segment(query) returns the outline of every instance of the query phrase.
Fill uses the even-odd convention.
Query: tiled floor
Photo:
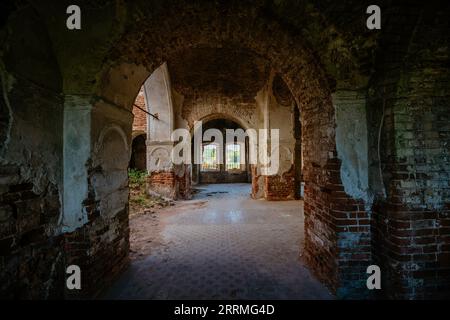
[[[245,184],[200,185],[200,191],[193,199],[165,209],[159,213],[161,239],[147,257],[133,261],[130,267],[106,294],[104,298],[119,299],[333,299],[332,295],[304,266],[299,258],[303,244],[303,205],[301,201],[271,202],[249,199],[250,185]]]

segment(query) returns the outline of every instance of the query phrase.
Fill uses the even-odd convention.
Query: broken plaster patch
[[[347,97],[335,103],[336,131],[336,146],[338,157],[341,161],[340,177],[346,193],[354,199],[363,199],[366,208],[369,212],[373,200],[368,191],[368,151],[367,128],[365,105],[364,100],[353,96]],[[335,96],[333,100],[339,100]]]

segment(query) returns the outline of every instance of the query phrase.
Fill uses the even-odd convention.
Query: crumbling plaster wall
[[[129,108],[138,91],[137,83],[142,83],[148,73],[161,63],[166,56],[189,43],[207,43],[213,47],[223,43],[222,37],[228,37],[229,42],[240,45],[265,55],[272,60],[276,69],[283,73],[297,96],[301,96],[302,89],[311,89],[310,97],[320,98],[328,95],[327,85],[323,81],[323,74],[310,57],[310,51],[303,49],[307,46],[299,38],[291,42],[288,37],[278,37],[282,33],[276,21],[267,21],[258,16],[259,12],[238,6],[231,8],[230,16],[240,17],[245,12],[244,19],[231,19],[229,29],[233,33],[221,32],[221,20],[213,17],[220,11],[213,5],[192,4],[185,8],[153,8],[150,3],[138,2],[128,6],[124,3],[107,2],[86,4],[83,13],[84,21],[90,26],[75,33],[64,30],[64,16],[58,12],[64,12],[68,3],[62,1],[57,3],[43,2],[35,6],[40,8],[40,14],[45,20],[52,39],[52,49],[44,52],[57,52],[57,60],[61,70],[64,94],[68,97],[66,105],[70,105],[72,96],[79,100],[74,107],[87,108],[81,112],[91,113],[91,121],[80,121],[81,141],[90,141],[86,146],[90,151],[84,150],[80,158],[65,157],[67,161],[80,163],[75,173],[80,174],[80,184],[84,184],[81,194],[85,199],[79,199],[82,205],[74,211],[74,223],[67,223],[68,228],[76,229],[66,235],[70,262],[76,262],[89,269],[87,262],[96,267],[87,272],[86,285],[94,285],[95,274],[94,269],[100,270],[106,274],[114,274],[123,265],[121,260],[126,259],[126,205],[123,211],[116,213],[114,219],[105,219],[102,215],[92,179],[97,173],[98,166],[93,166],[95,159],[91,158],[99,134],[109,122],[117,121],[93,114],[98,97],[113,108]],[[326,160],[335,155],[327,153],[334,144],[334,137],[328,131],[317,154],[310,152],[306,156],[308,165],[312,162],[324,167]],[[302,105],[314,108],[320,105],[326,114],[321,121],[310,118],[310,124],[319,132],[320,127],[326,127],[333,122],[327,102],[319,103],[314,98],[302,100]],[[196,17],[209,17],[213,19],[200,19],[195,28],[203,32],[194,32],[188,28],[173,33],[172,27],[192,18],[188,15],[179,17],[171,11],[192,13]],[[137,24],[138,33],[130,32],[122,40],[122,45],[113,43],[122,36],[127,17],[130,24],[145,21],[144,25]],[[307,181],[312,184],[323,185],[326,180],[319,172],[314,172]],[[130,35],[142,33],[149,35],[141,41],[143,50],[138,49]],[[134,19],[150,12],[168,23],[164,24],[148,19]],[[73,123],[84,118],[72,117],[69,111],[64,116],[64,124]],[[176,34],[175,40],[163,50],[159,39],[171,39]],[[121,231],[117,242],[113,235],[116,229]],[[309,88],[298,78],[304,75]],[[64,219],[73,216],[64,210]],[[128,134],[130,123],[122,129]],[[111,261],[119,261],[116,267],[111,266]],[[127,62],[120,61],[119,57],[126,57]],[[69,127],[64,125],[64,131],[68,134]],[[93,50],[78,50],[86,46]],[[274,32],[267,33],[268,28],[273,28]],[[37,72],[40,78],[46,72]],[[310,68],[300,68],[304,63]],[[130,61],[147,65],[137,65]],[[56,135],[57,139],[61,140],[61,135]],[[63,192],[71,192],[70,187]],[[158,34],[157,39],[150,35]],[[32,40],[40,37],[27,37]],[[40,166],[47,161],[41,160]],[[62,168],[57,163],[55,168]],[[77,257],[76,252],[83,252]],[[163,29],[156,32],[162,25]],[[310,144],[306,148],[312,149]]]
[[[7,218],[2,225],[2,247],[7,256],[2,261],[2,294],[19,297],[46,297],[58,291],[48,289],[58,285],[58,276],[62,276],[61,240],[41,231],[55,228],[54,217],[60,217],[62,181],[62,148],[63,117],[63,95],[85,97],[80,107],[94,105],[99,96],[113,105],[126,108],[130,107],[141,84],[151,71],[175,51],[191,46],[206,44],[218,47],[225,43],[240,45],[266,56],[284,76],[301,109],[305,173],[305,220],[308,263],[320,277],[334,288],[345,287],[351,291],[364,285],[361,281],[351,281],[354,274],[364,274],[363,267],[371,260],[370,255],[358,248],[370,247],[360,235],[367,235],[367,218],[362,210],[366,205],[348,198],[341,182],[341,163],[353,149],[342,147],[340,157],[334,134],[335,110],[328,98],[337,78],[345,78],[340,83],[361,85],[361,67],[371,69],[372,49],[378,45],[373,35],[351,29],[360,24],[359,16],[349,11],[349,19],[343,16],[342,3],[283,2],[257,2],[249,9],[246,2],[236,3],[229,7],[210,3],[195,3],[154,6],[154,2],[138,1],[131,3],[108,1],[86,3],[83,9],[84,22],[89,26],[76,33],[65,30],[65,16],[60,14],[71,2],[39,1],[36,6],[45,24],[36,23],[36,14],[25,5],[20,15],[12,16],[9,55],[1,54],[7,75],[1,79],[14,79],[7,86],[9,104],[13,107],[7,154],[2,155],[2,212]],[[448,172],[445,159],[446,132],[438,130],[446,124],[448,59],[445,47],[430,48],[426,39],[434,38],[434,32],[448,36],[444,10],[439,12],[440,27],[429,23],[437,10],[431,6],[420,27],[404,21],[423,9],[411,6],[412,12],[395,11],[396,30],[425,30],[416,45],[431,50],[420,55],[410,52],[419,60],[402,66],[404,55],[397,45],[409,47],[409,38],[394,31],[386,33],[394,50],[387,50],[394,60],[390,70],[414,68],[401,77],[406,84],[404,96],[416,87],[418,94],[413,101],[403,104],[408,99],[388,90],[389,98],[400,103],[386,109],[386,120],[382,135],[386,152],[383,156],[383,178],[392,196],[386,206],[379,208],[380,221],[388,219],[389,225],[380,224],[382,242],[391,252],[379,259],[387,261],[396,281],[388,286],[400,289],[400,296],[416,298],[448,289],[448,283],[440,282],[448,271],[448,248],[447,189],[437,177],[444,177]],[[126,209],[116,215],[117,220],[95,226],[88,224],[65,236],[72,253],[93,251],[108,253],[88,262],[104,274],[113,274],[110,261],[126,259]],[[417,129],[412,136],[402,111],[415,115],[414,126],[421,126],[421,116],[427,116],[427,126],[433,127],[428,134],[443,143],[428,155],[425,147],[404,146],[425,141]],[[415,186],[404,174],[410,175],[411,153],[415,147],[422,153],[424,167],[413,169],[418,184],[434,184],[428,188]],[[123,230],[123,237],[119,240],[121,251],[107,250],[109,237],[108,228]],[[397,193],[413,206],[414,211],[399,211]],[[414,257],[414,253],[404,253],[410,249],[429,250],[436,245],[435,251]],[[431,241],[430,245],[401,244],[405,237],[409,241]],[[423,78],[432,79],[428,84],[433,92],[421,91]],[[415,259],[419,259],[417,274],[407,269]],[[44,191],[38,186],[48,178],[54,182]],[[97,213],[95,197],[85,213]],[[260,11],[269,10],[274,13],[270,19],[261,18]],[[382,93],[381,86],[392,87],[374,80],[374,90]],[[84,177],[87,169],[82,160],[78,173]],[[422,230],[429,230],[428,239],[418,237]],[[430,113],[420,114],[420,105],[426,105]],[[381,123],[368,112],[369,123]],[[94,286],[96,279],[93,274],[86,281]],[[227,10],[229,19],[224,24],[223,9]],[[314,49],[315,59],[306,48],[311,45]],[[429,165],[434,168],[433,177],[428,177]],[[25,290],[31,284],[36,284],[34,292]],[[396,261],[397,253],[409,262]],[[40,142],[27,142],[28,134]],[[25,261],[20,272],[16,260]],[[86,256],[81,255],[72,261],[82,262]],[[292,26],[289,34],[281,26]],[[424,213],[423,206],[429,206],[433,209]],[[382,114],[377,101],[376,114]],[[403,122],[405,130],[396,131]],[[355,268],[350,262],[355,262],[362,268]],[[49,221],[45,216],[49,214],[55,215]],[[423,61],[431,62],[425,69]],[[425,291],[412,290],[417,286]],[[399,150],[402,158],[395,158]],[[33,227],[22,228],[22,223]],[[96,140],[92,137],[90,148]],[[156,19],[144,19],[148,15]]]
[[[83,272],[82,283],[83,291],[78,293],[70,291],[65,292],[68,297],[88,297],[95,296],[127,265],[129,245],[128,212],[128,176],[127,171],[131,150],[131,138],[133,114],[130,110],[101,99],[95,100],[73,95],[67,96],[64,123],[64,136],[65,140],[64,153],[64,209],[63,213],[64,249],[66,263],[79,265]],[[98,277],[98,269],[105,273],[102,277]]]
[[[0,159],[0,298],[21,298],[58,297],[62,292],[62,287],[57,280],[62,274],[64,266],[60,229],[62,194],[62,152],[63,142],[61,133],[63,116],[62,79],[54,56],[46,29],[32,8],[26,6],[10,14],[7,27],[0,29],[0,71],[1,79],[0,108],[1,112]]]
[[[293,172],[295,143],[294,132],[294,125],[292,115],[291,116],[293,99],[289,91],[289,102],[280,102],[274,91],[273,87],[274,73],[267,80],[266,85],[255,95],[256,107],[256,112],[254,112],[254,117],[256,124],[255,129],[269,129],[269,143],[268,147],[269,154],[276,156],[278,153],[278,168],[273,176],[264,175],[261,169],[260,159],[258,154],[259,164],[252,166],[252,197],[256,199],[264,197],[269,200],[286,200],[295,198],[295,189]],[[276,149],[272,143],[270,129],[278,130],[279,145]]]
[[[373,197],[369,192],[368,169],[368,143],[367,128],[366,105],[366,97],[364,92],[360,93],[353,91],[339,91],[333,94],[333,103],[335,107],[336,127],[336,145],[338,157],[341,161],[341,179],[346,193],[356,199],[362,199],[366,204],[367,211],[371,208]]]
[[[368,91],[369,123],[374,133],[382,126],[381,136],[369,135],[370,161],[370,184],[376,196],[373,209],[373,244],[376,263],[380,264],[387,274],[383,284],[386,288],[385,295],[392,298],[422,299],[433,298],[448,298],[450,290],[450,262],[449,178],[450,174],[449,157],[449,77],[450,45],[448,15],[450,11],[448,6],[435,10],[427,4],[423,9],[392,7],[392,15],[402,17],[391,20],[385,31],[389,36],[380,43],[380,53],[377,60],[377,68]],[[379,144],[381,152],[377,152]]]
[[[150,77],[144,82],[144,93],[149,112],[157,116],[157,118],[149,117],[148,126],[147,155],[147,169],[149,173],[147,184],[147,188],[149,193],[163,196],[171,199],[184,198],[190,198],[190,173],[191,169],[190,164],[185,163],[181,164],[174,164],[172,161],[172,152],[174,145],[174,141],[172,141],[172,133],[176,127],[176,123],[183,125],[179,115],[174,113],[180,109],[182,97],[176,96],[174,101],[174,90],[172,89],[170,75],[166,63],[164,63],[152,73]]]

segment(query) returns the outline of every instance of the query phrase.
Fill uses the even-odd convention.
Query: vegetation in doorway
[[[135,169],[129,169],[128,173],[129,181],[130,194],[129,199],[129,211],[131,216],[139,214],[143,214],[154,213],[155,210],[174,204],[170,201],[166,200],[161,197],[157,197],[152,195],[149,195],[146,190],[146,184],[147,172]]]

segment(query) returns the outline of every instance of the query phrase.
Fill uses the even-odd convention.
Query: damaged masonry
[[[80,1],[82,29],[68,30],[66,25],[68,1],[6,1],[2,2],[0,25],[0,297],[10,299],[67,299],[140,296],[128,286],[112,293],[132,266],[140,265],[134,251],[137,233],[154,237],[150,251],[142,254],[153,273],[135,275],[136,285],[146,283],[147,298],[181,297],[184,289],[199,297],[244,298],[435,299],[450,297],[450,69],[449,7],[415,1],[404,5],[382,0],[376,4],[382,9],[382,28],[366,28],[367,6],[359,1],[163,1]],[[130,168],[144,172],[145,196],[156,196],[171,205],[146,215],[130,216]],[[265,149],[258,140],[257,153],[272,155],[272,162],[251,161],[253,146],[248,135],[239,142],[225,140],[227,130],[267,132]],[[67,266],[78,265],[82,271],[81,290],[69,290],[65,283]],[[177,145],[172,133],[181,128],[189,141],[180,161],[173,161],[172,154]],[[367,268],[371,265],[378,265],[382,273],[380,290],[367,290]],[[217,281],[225,293],[200,290],[207,280]],[[175,278],[198,284],[190,286],[170,283]],[[257,292],[260,282],[273,291]],[[276,161],[275,170],[268,172],[263,168]],[[195,123],[202,125],[197,141]]]

